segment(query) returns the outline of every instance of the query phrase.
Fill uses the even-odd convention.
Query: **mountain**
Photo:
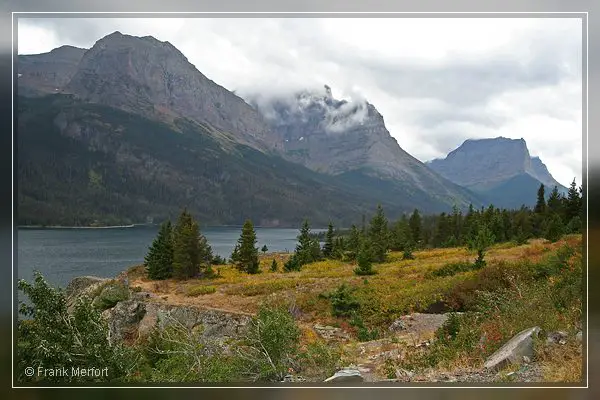
[[[366,129],[347,129],[343,124],[354,117],[333,118],[334,131],[342,125],[342,140],[332,141],[329,149],[332,159],[348,161],[347,167],[320,171],[311,164],[303,165],[285,145],[285,134],[258,110],[239,97],[205,77],[172,44],[150,37],[134,37],[116,32],[99,40],[89,50],[63,47],[42,55],[18,57],[18,109],[17,128],[18,224],[58,224],[63,225],[114,224],[173,218],[182,207],[187,207],[206,224],[240,224],[248,217],[261,226],[296,226],[307,216],[313,224],[324,226],[331,219],[339,225],[357,222],[380,202],[391,219],[417,207],[424,212],[447,210],[455,203],[464,206],[476,196],[421,166],[418,161],[402,151],[386,131],[381,115],[370,105],[366,106]],[[354,152],[367,162],[353,162],[351,156]],[[389,146],[396,148],[390,155]]]
[[[496,206],[511,208],[518,207],[523,204],[531,206],[536,203],[536,192],[542,182],[547,188],[546,193],[549,194],[553,187],[557,186],[560,193],[567,193],[568,189],[558,183],[549,172],[547,168],[538,157],[531,157],[525,139],[512,139],[499,137],[486,139],[469,139],[456,149],[451,152],[443,159],[436,159],[426,163],[430,168],[453,182],[480,194]]]
[[[284,148],[282,156],[294,162],[299,163],[315,171],[335,176],[340,180],[376,191],[384,198],[394,198],[409,210],[417,206],[436,211],[447,210],[453,206],[466,207],[470,203],[478,204],[481,200],[471,193],[434,172],[402,149],[386,128],[383,117],[372,104],[365,101],[350,102],[333,98],[330,88],[326,85],[322,91],[302,91],[286,96],[267,97],[259,95],[249,96],[248,100],[262,113],[273,129],[281,135]]]
[[[32,96],[59,92],[71,79],[77,70],[77,67],[86,50],[84,49],[71,46],[62,46],[47,53],[34,55],[18,55],[18,94]]]

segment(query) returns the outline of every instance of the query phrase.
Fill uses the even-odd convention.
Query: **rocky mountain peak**
[[[117,31],[98,40],[91,49],[84,54],[73,77],[65,87],[65,92],[69,92],[86,101],[108,105],[151,118],[171,122],[178,118],[184,118],[202,124],[208,124],[217,131],[237,142],[249,145],[260,150],[270,151],[281,147],[281,142],[271,130],[260,114],[239,97],[209,79],[197,70],[180,51],[168,42],[162,42],[151,36],[139,37],[123,34]]]

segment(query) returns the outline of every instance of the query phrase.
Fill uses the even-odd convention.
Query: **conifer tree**
[[[230,257],[230,262],[237,265],[237,263],[239,260],[239,245],[240,244],[236,243]]]
[[[347,246],[349,257],[351,260],[355,260],[357,256],[361,242],[362,236],[360,232],[356,226],[352,225],[349,236]]]
[[[403,215],[401,219],[396,222],[393,227],[390,237],[390,249],[393,251],[402,251],[409,240],[411,238],[410,229],[405,215]]]
[[[358,252],[357,259],[358,266],[354,269],[355,275],[372,275],[376,273],[372,268],[372,261],[373,256],[371,253],[371,248],[372,244],[368,243],[368,240],[364,240]]]
[[[550,216],[545,228],[544,237],[551,242],[555,242],[559,240],[564,233],[565,227],[561,218],[559,214],[554,213]]]
[[[378,204],[376,213],[370,222],[370,225],[368,234],[371,251],[372,261],[377,262],[381,262],[385,261],[387,251],[389,247],[388,228],[388,222],[386,218],[382,207]]]
[[[335,240],[334,228],[332,222],[329,222],[324,244],[323,249],[323,256],[326,258],[333,258],[334,248],[334,238]]]
[[[264,255],[268,250],[268,248],[266,244],[261,248],[261,250],[263,253]]]
[[[409,220],[409,224],[411,232],[412,241],[416,246],[420,243],[423,238],[422,235],[422,224],[421,217],[418,210],[415,209]]]
[[[485,253],[489,246],[493,244],[495,239],[492,233],[485,223],[481,223],[478,230],[478,234],[471,240],[469,242],[467,247],[471,250],[476,250],[478,256],[474,264],[476,268],[480,268],[485,267],[486,263],[484,259]]]
[[[278,264],[276,260],[274,259],[273,259],[270,267],[270,271],[272,272],[276,272],[278,268]]]
[[[160,280],[171,278],[173,274],[173,249],[172,226],[170,221],[167,221],[162,224],[157,236],[154,240],[145,259],[145,266],[149,279]]]
[[[541,214],[545,213],[546,209],[545,192],[545,188],[543,184],[541,184],[538,190],[537,195],[537,201],[535,206],[534,211],[537,214]]]
[[[254,274],[259,272],[258,249],[256,246],[256,234],[251,220],[246,220],[242,228],[241,234],[238,240],[238,253],[236,265],[239,270],[246,272],[250,274]]]
[[[554,187],[548,199],[547,204],[547,208],[550,213],[554,213],[562,215],[563,213],[562,206],[563,204],[562,197],[559,192],[557,186],[554,186]]]
[[[565,208],[565,212],[566,220],[569,221],[574,218],[578,216],[582,219],[583,213],[582,214],[583,207],[583,203],[581,195],[581,187],[578,192],[576,185],[575,178],[571,183],[566,200]]]
[[[197,223],[185,208],[180,215],[173,231],[173,276],[179,279],[184,279],[192,277],[198,274],[199,270],[200,256],[199,244],[200,244],[199,228]]]

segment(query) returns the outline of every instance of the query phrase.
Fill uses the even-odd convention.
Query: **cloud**
[[[173,44],[206,76],[243,97],[265,103],[301,90],[322,90],[324,84],[330,85],[334,97],[360,104],[367,100],[383,115],[388,129],[404,149],[422,161],[445,155],[467,139],[500,136],[525,139],[532,154],[539,155],[559,182],[568,186],[574,175],[581,183],[582,123],[582,22],[575,18],[384,18],[362,19],[336,18],[327,19],[299,18],[264,19],[255,18],[135,19],[19,19],[19,53],[42,53],[63,44],[89,48],[101,37],[114,31],[141,36],[150,35]],[[360,119],[338,118],[331,114],[330,129],[339,128],[341,123],[360,123]]]

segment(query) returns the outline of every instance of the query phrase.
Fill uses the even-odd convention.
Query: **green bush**
[[[114,279],[113,281],[110,281],[101,287],[100,293],[94,299],[92,304],[97,308],[102,311],[114,307],[118,302],[129,299],[129,290],[127,286],[123,283]]]
[[[337,288],[334,292],[329,295],[330,300],[332,308],[332,314],[335,316],[350,316],[352,313],[360,308],[360,304],[357,299],[353,295],[353,289],[348,286],[344,283]]]
[[[187,290],[186,295],[192,297],[194,297],[207,294],[211,294],[216,292],[216,288],[213,286],[199,285],[191,287]]]

